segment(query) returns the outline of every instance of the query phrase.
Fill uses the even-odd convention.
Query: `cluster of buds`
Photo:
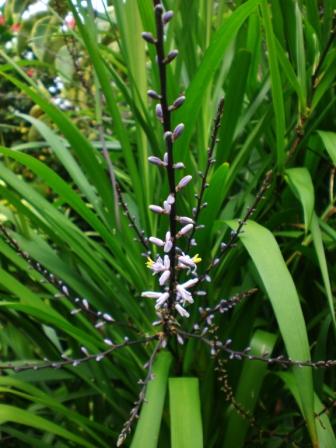
[[[158,3],[155,8],[157,35],[156,37],[146,31],[142,36],[147,43],[155,45],[156,49],[161,89],[160,93],[153,90],[148,90],[148,96],[156,102],[155,110],[156,116],[163,128],[163,137],[166,148],[163,159],[155,156],[149,157],[148,161],[158,167],[166,170],[169,188],[169,193],[166,199],[159,205],[153,204],[149,206],[151,212],[161,215],[166,215],[169,220],[169,226],[163,237],[153,236],[149,237],[149,241],[164,252],[153,258],[148,258],[147,266],[158,279],[161,291],[144,291],[141,296],[155,300],[155,308],[159,316],[163,313],[172,313],[176,311],[181,317],[189,317],[189,313],[186,308],[195,301],[190,291],[199,281],[197,274],[197,264],[202,260],[197,254],[192,256],[184,253],[177,243],[180,239],[187,238],[194,231],[195,223],[190,216],[178,216],[176,212],[176,204],[177,194],[187,186],[192,179],[192,175],[185,175],[176,184],[175,179],[175,170],[184,169],[184,164],[180,162],[175,162],[173,150],[175,141],[181,136],[184,130],[184,124],[180,123],[172,130],[171,125],[170,114],[181,106],[185,100],[185,96],[181,95],[169,105],[166,92],[166,65],[172,62],[178,55],[178,50],[172,50],[165,56],[164,49],[164,28],[174,15],[172,11],[164,12],[162,5]],[[182,272],[185,276],[184,281],[180,282],[179,277]]]

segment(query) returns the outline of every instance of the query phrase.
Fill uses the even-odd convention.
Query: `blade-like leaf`
[[[199,389],[198,378],[169,378],[170,419],[171,423],[171,448],[203,448],[203,434],[200,408]]]
[[[252,416],[258,399],[260,391],[267,369],[267,365],[261,362],[245,360],[242,372],[240,376],[235,397],[238,403]],[[228,421],[224,439],[223,448],[232,446],[236,448],[243,447],[246,434],[250,423],[232,407],[230,407]],[[274,334],[258,330],[253,336],[250,343],[251,350],[251,354],[264,356],[271,354],[277,338]]]
[[[314,194],[314,188],[310,174],[308,170],[304,167],[300,167],[296,168],[291,168],[286,170],[285,172],[289,185],[292,190],[294,194],[300,201],[303,209],[305,226],[305,230],[307,233],[310,227],[314,210],[315,195]]]
[[[158,443],[159,434],[161,423],[163,409],[167,387],[168,376],[172,358],[169,352],[160,352],[154,364],[153,369],[154,379],[149,383],[146,394],[146,401],[143,405],[134,436],[132,441],[131,448],[140,448],[144,447],[149,448],[156,448]]]
[[[262,281],[264,287],[272,305],[288,355],[294,360],[310,360],[310,354],[307,331],[297,291],[295,285],[280,251],[279,247],[270,230],[250,220],[244,228],[244,233],[240,235],[240,239],[250,255]],[[316,443],[316,428],[315,424],[312,374],[310,368],[299,369],[295,367],[294,372],[302,403],[303,412],[313,443]],[[237,223],[232,221],[228,224],[233,229],[237,228]]]

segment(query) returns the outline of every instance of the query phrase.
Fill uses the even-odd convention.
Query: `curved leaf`
[[[246,225],[240,239],[250,255],[262,281],[273,308],[288,355],[294,360],[310,360],[310,354],[307,331],[298,295],[292,278],[287,267],[275,238],[269,230],[253,221],[249,221]],[[302,403],[302,409],[313,443],[316,443],[316,430],[314,414],[314,406],[313,385],[311,368],[295,368],[293,369]],[[229,226],[233,229],[237,228],[237,222],[230,221]]]

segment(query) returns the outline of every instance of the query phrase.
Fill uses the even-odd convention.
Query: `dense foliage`
[[[334,363],[325,361],[335,359],[335,224],[336,106],[334,89],[336,72],[335,19],[336,0],[238,0],[231,2],[212,0],[163,0],[166,17],[164,50],[171,60],[165,62],[166,91],[162,86],[157,39],[159,28],[152,0],[109,0],[108,6],[97,12],[89,2],[51,0],[46,7],[31,8],[33,1],[7,0],[0,16],[0,96],[3,106],[0,113],[0,300],[1,350],[0,403],[1,441],[5,447],[115,446],[124,427],[127,447],[278,447],[297,446],[336,447],[332,408],[336,401]],[[148,206],[162,203],[173,190],[165,169],[148,164],[148,157],[164,158],[168,122],[160,105],[166,92],[169,104],[186,97],[170,109],[174,160],[184,164],[185,170],[175,170],[177,182],[187,174],[193,177],[176,199],[177,215],[198,217],[198,226],[192,229],[197,248],[187,239],[180,247],[193,256],[206,295],[196,295],[184,318],[166,308],[155,310],[152,300],[140,297],[143,291],[157,291],[158,283],[146,258],[149,249],[154,260],[159,251],[147,237],[166,235],[168,212],[151,213]]]

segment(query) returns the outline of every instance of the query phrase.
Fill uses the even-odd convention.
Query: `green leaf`
[[[219,135],[219,142],[217,149],[216,157],[218,166],[219,165],[230,158],[230,151],[232,144],[232,142],[243,105],[244,97],[246,93],[246,87],[251,59],[251,53],[246,50],[240,50],[235,57],[232,65],[229,77],[229,82],[225,99],[225,105]]]
[[[324,249],[321,231],[318,218],[314,212],[312,219],[311,231],[315,250],[321,272],[326,294],[328,301],[329,308],[335,330],[336,330],[336,322],[335,313],[334,302],[328,269],[328,267]]]
[[[170,419],[171,423],[171,448],[203,448],[203,432],[200,408],[199,387],[199,383],[197,378],[169,378]]]
[[[303,28],[302,24],[303,20],[301,11],[299,6],[297,2],[295,4],[295,15],[296,25],[295,29],[296,33],[296,56],[297,68],[298,80],[301,87],[302,94],[301,99],[301,114],[305,112],[306,106],[306,63],[304,41]]]
[[[66,169],[73,180],[81,191],[98,211],[101,206],[99,199],[93,186],[88,182],[87,178],[71,153],[70,148],[67,147],[63,139],[62,139],[43,122],[29,115],[18,113],[17,115],[23,118],[32,124],[45,139],[57,157]]]
[[[80,446],[91,448],[95,448],[95,445],[65,429],[61,426],[54,423],[33,413],[17,407],[8,405],[0,404],[0,423],[3,424],[7,422],[12,422],[16,424],[24,425],[32,428],[36,428],[37,430],[55,434],[69,441],[77,443]]]
[[[336,134],[335,132],[323,131],[317,131],[318,134],[322,140],[323,143],[331,159],[333,164],[336,166]]]
[[[292,191],[297,198],[301,203],[303,210],[304,216],[305,228],[306,234],[310,227],[313,215],[314,209],[315,197],[314,192],[314,188],[310,173],[305,167],[299,167],[295,168],[290,168],[285,171],[286,178]]]
[[[186,92],[186,100],[181,110],[176,112],[175,123],[183,121],[185,124],[185,130],[182,136],[177,141],[175,145],[176,149],[176,153],[181,154],[181,159],[185,161],[188,150],[189,144],[202,104],[202,100],[203,94],[210,83],[217,69],[221,64],[223,55],[244,22],[255,9],[262,0],[249,0],[237,8],[222,24],[218,30],[214,34],[194,77],[193,78]]]
[[[210,231],[211,225],[215,220],[222,206],[226,185],[226,181],[229,170],[229,163],[224,163],[218,167],[211,178],[209,185],[204,195],[204,202],[208,204],[206,208],[201,211],[200,216],[199,222],[206,225]],[[199,245],[202,250],[206,249],[204,246],[211,236],[211,232],[209,231],[207,232],[200,232],[198,236]]]
[[[330,448],[334,448],[336,445],[336,440],[334,432],[327,413],[325,412],[318,417],[316,426],[317,430],[318,445],[316,447]],[[290,372],[281,372],[277,374],[284,382],[291,392],[295,399],[300,409],[302,410],[302,401],[294,375]],[[314,395],[314,409],[315,415],[319,415],[323,411],[324,407],[319,398],[315,393]]]
[[[269,230],[253,221],[249,221],[244,228],[244,233],[240,234],[240,239],[249,253],[258,272],[273,308],[288,355],[295,360],[310,360],[310,354],[307,331],[297,291],[275,238]],[[306,420],[313,444],[316,442],[316,430],[314,414],[313,382],[311,368],[293,368],[302,403],[303,414]],[[232,221],[227,224],[233,229],[237,229],[237,222]]]
[[[266,0],[263,0],[261,4],[261,8],[265,30],[271,78],[271,86],[275,118],[276,138],[277,159],[277,163],[280,170],[284,168],[285,154],[285,114],[283,96],[283,91],[279,69],[275,39],[271,21],[270,6]]]
[[[144,447],[149,448],[157,448],[159,435],[166,392],[168,376],[170,367],[172,361],[172,357],[169,352],[164,351],[159,353],[153,367],[154,378],[148,385],[146,395],[146,402],[143,404],[133,439],[131,444],[131,448],[140,448]]]
[[[239,380],[235,397],[238,403],[242,405],[243,409],[253,415],[254,409],[257,403],[260,391],[267,369],[267,364],[256,361],[245,360]],[[244,440],[250,423],[231,406],[229,412],[225,434],[223,448],[232,447],[238,448],[244,446]],[[250,342],[251,354],[260,356],[267,355],[271,355],[276,341],[276,335],[258,329],[254,334]]]
[[[4,76],[21,90],[32,98],[46,113],[53,121],[64,135],[77,155],[87,176],[91,182],[96,188],[105,206],[110,208],[111,212],[109,215],[110,219],[113,215],[113,198],[109,181],[105,173],[103,165],[99,160],[98,154],[91,144],[86,138],[64,113],[55,106],[47,99],[40,94],[37,90],[30,87],[11,76],[3,73]]]

